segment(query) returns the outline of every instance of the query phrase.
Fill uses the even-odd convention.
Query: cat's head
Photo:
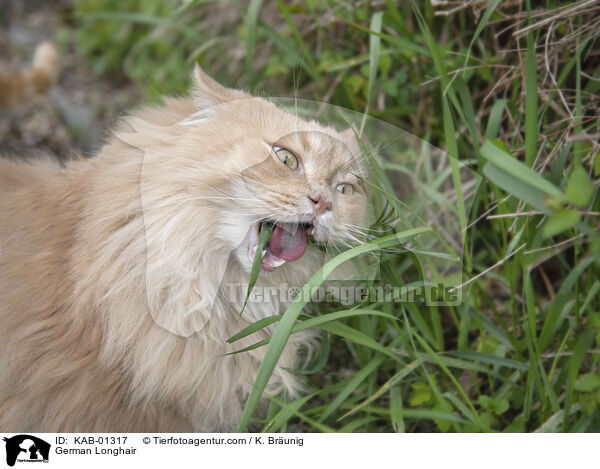
[[[304,278],[319,267],[323,259],[322,251],[312,244],[330,247],[355,245],[367,213],[366,168],[353,128],[339,131],[314,120],[308,120],[286,111],[266,99],[223,87],[197,68],[194,73],[194,86],[191,99],[169,102],[162,114],[137,116],[152,121],[140,134],[136,145],[146,151],[142,182],[142,190],[148,243],[161,247],[155,252],[164,252],[165,246],[185,246],[186,252],[196,252],[198,256],[187,259],[184,271],[194,267],[194,263],[206,262],[205,267],[219,269],[228,260],[235,260],[243,272],[250,273],[261,230],[269,225],[274,231],[262,263],[262,269],[267,272],[289,274],[300,269]],[[172,262],[184,262],[184,256],[174,252],[169,257]]]
[[[197,123],[199,131],[206,131],[229,142],[215,162],[222,167],[222,177],[216,195],[229,197],[221,200],[230,209],[221,222],[225,239],[229,239],[239,261],[246,271],[250,271],[262,229],[271,228],[273,232],[262,262],[262,269],[269,272],[278,269],[290,269],[312,249],[311,242],[327,246],[356,244],[357,233],[364,224],[367,201],[366,187],[363,180],[366,176],[366,168],[353,128],[341,132],[314,120],[305,120],[293,113],[285,112],[267,100],[224,88],[198,69],[195,70],[195,96],[200,110],[184,122],[191,126]]]
[[[195,87],[193,93],[198,110],[182,122],[192,132],[199,132],[211,137],[212,150],[199,148],[196,157],[212,170],[210,183],[215,199],[205,199],[221,207],[218,236],[233,251],[244,270],[250,271],[256,251],[261,230],[269,227],[274,230],[261,266],[264,271],[287,270],[311,261],[312,242],[330,247],[338,245],[346,246],[356,244],[357,234],[365,224],[367,201],[366,187],[363,180],[367,175],[366,167],[353,129],[339,131],[316,121],[300,118],[293,112],[286,112],[265,99],[251,96],[240,91],[224,88],[196,67],[194,74]]]

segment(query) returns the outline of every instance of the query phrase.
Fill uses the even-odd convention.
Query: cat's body
[[[287,215],[272,199],[261,204],[258,192],[251,206],[242,206],[253,189],[264,186],[283,199],[281,191],[256,176],[249,188],[238,180],[240,173],[265,159],[254,150],[262,145],[247,136],[258,134],[277,141],[293,132],[314,132],[291,140],[308,146],[325,137],[342,139],[341,134],[281,112],[267,102],[223,88],[198,71],[195,97],[167,101],[165,107],[139,112],[130,129],[126,126],[93,159],[70,162],[65,168],[50,160],[39,160],[30,164],[0,160],[0,432],[108,431],[121,432],[230,431],[236,427],[244,401],[254,381],[266,348],[223,356],[266,337],[272,327],[230,345],[226,339],[258,319],[283,312],[287,303],[275,298],[248,306],[240,319],[241,302],[231,300],[225,293],[228,284],[247,284],[251,263],[248,257],[253,223],[266,217],[296,218],[310,215],[315,200],[297,202]],[[260,276],[258,285],[302,285],[321,264],[320,251],[309,247],[301,258]],[[301,386],[289,369],[296,367],[300,346],[310,346],[312,333],[293,334],[275,371],[269,389],[295,395]],[[317,238],[328,228],[313,221]]]

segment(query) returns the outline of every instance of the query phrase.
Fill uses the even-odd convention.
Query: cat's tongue
[[[306,250],[307,243],[305,230],[301,226],[294,224],[277,224],[270,239],[269,246],[273,255],[286,261],[292,261],[296,260],[302,256]]]

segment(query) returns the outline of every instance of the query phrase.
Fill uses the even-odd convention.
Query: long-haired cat
[[[330,244],[352,238],[347,226],[360,224],[366,212],[366,195],[359,178],[365,171],[352,130],[342,132],[286,112],[266,100],[221,86],[197,68],[194,73],[195,86],[190,97],[166,100],[164,106],[141,110],[121,125],[110,142],[93,158],[68,163],[65,167],[47,158],[24,164],[0,158],[0,432],[234,431],[264,354],[264,347],[233,355],[225,355],[268,336],[272,327],[232,345],[226,339],[258,319],[284,312],[290,298],[271,297],[249,304],[240,317],[243,299],[227,295],[228,285],[247,285],[261,230],[267,222],[275,230],[265,250],[258,286],[302,286],[323,262],[322,252],[314,244]],[[292,334],[267,390],[294,396],[303,388],[293,372],[303,346],[310,347],[314,333]]]

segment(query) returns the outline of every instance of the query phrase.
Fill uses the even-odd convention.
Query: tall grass
[[[461,305],[431,306],[416,303],[368,302],[347,310],[337,304],[315,305],[318,315],[301,315],[306,302],[299,297],[282,316],[267,319],[232,338],[232,342],[276,321],[277,326],[270,340],[256,345],[266,347],[266,355],[238,428],[245,431],[252,422],[264,431],[556,431],[600,431],[600,282],[599,197],[600,158],[598,154],[600,69],[598,60],[599,2],[484,2],[452,9],[427,2],[359,2],[352,4],[329,1],[269,2],[251,1],[248,6],[191,0],[170,6],[168,13],[140,15],[135,2],[121,2],[117,13],[114,0],[77,0],[78,37],[84,39],[100,29],[124,24],[141,37],[129,37],[135,52],[120,50],[117,43],[100,44],[103,50],[117,49],[112,56],[134,68],[124,72],[154,92],[184,89],[179,79],[162,82],[142,71],[159,68],[164,78],[196,61],[228,85],[254,88],[270,95],[285,94],[318,99],[381,118],[430,141],[484,177],[469,213],[457,198],[459,220],[465,243]],[[308,326],[322,329],[321,353],[305,371],[311,392],[292,402],[270,395],[267,415],[261,417],[254,411],[289,335]],[[304,287],[307,291],[319,285],[336,264],[363,251],[396,246],[414,232],[391,234],[382,229],[382,237],[339,255]],[[383,252],[381,282],[397,285],[410,281],[411,254]],[[135,45],[142,41],[148,47],[176,44],[170,65],[136,53]],[[390,192],[381,191],[390,208],[399,205]],[[460,184],[457,167],[450,168],[455,185]]]

